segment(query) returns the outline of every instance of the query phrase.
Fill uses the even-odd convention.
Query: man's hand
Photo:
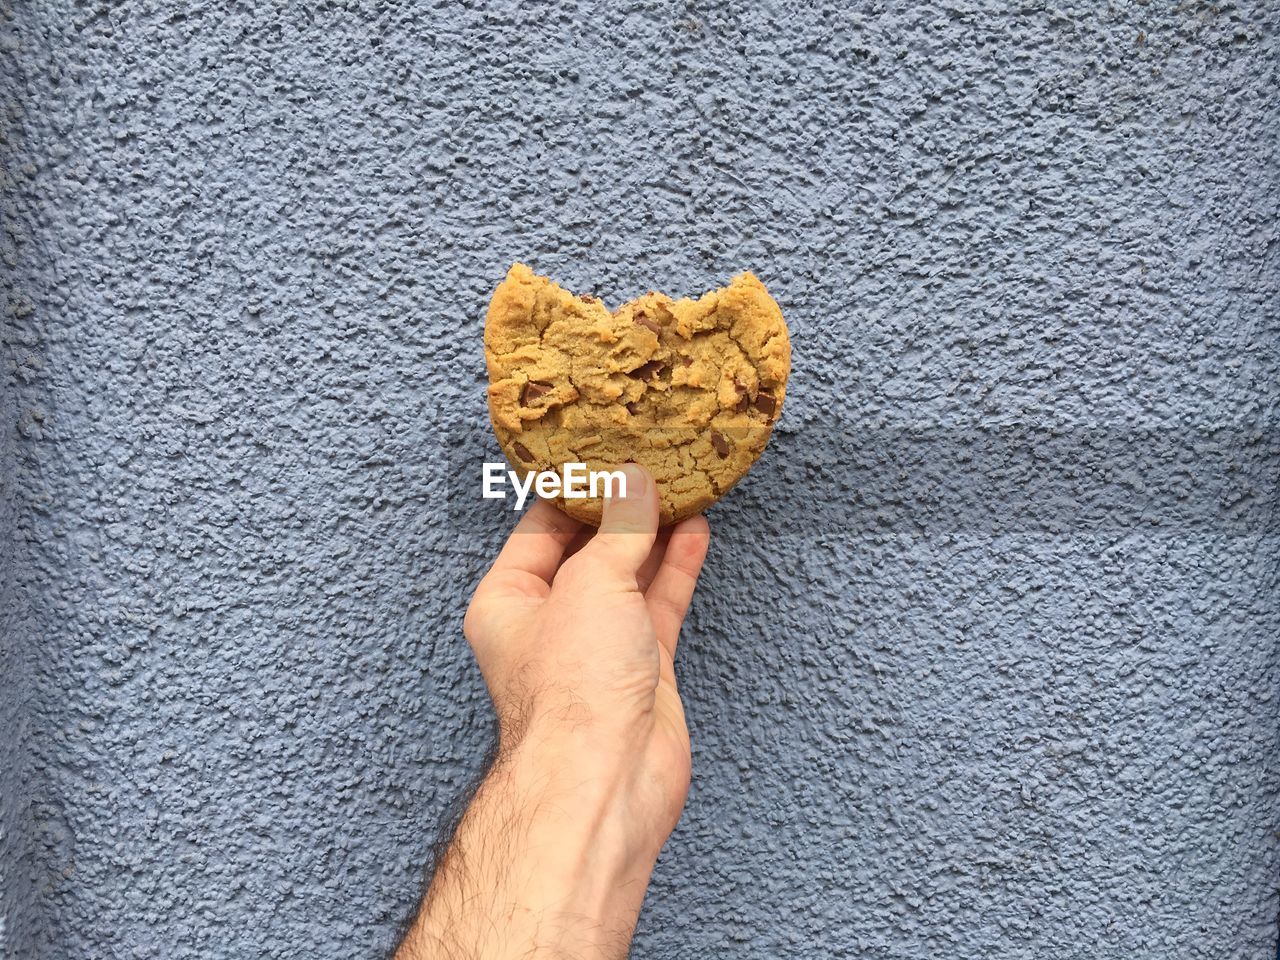
[[[690,746],[672,665],[678,637],[710,541],[707,523],[700,515],[657,533],[658,509],[653,480],[641,467],[626,465],[626,498],[608,499],[598,534],[541,502],[522,518],[473,598],[463,625],[498,713],[499,747],[494,765],[477,791],[438,867],[418,915],[396,957],[400,960],[556,957],[624,958],[653,865],[684,804],[690,776]]]

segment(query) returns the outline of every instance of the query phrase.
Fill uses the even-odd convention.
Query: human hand
[[[599,532],[586,528],[546,503],[538,503],[522,519],[474,595],[463,625],[498,713],[498,757],[455,833],[401,956],[537,956],[571,950],[583,956],[623,956],[657,855],[677,821],[687,793],[690,771],[689,741],[673,667],[678,638],[709,543],[709,528],[700,515],[659,532],[656,490],[652,479],[640,466],[626,465],[627,497],[607,500]],[[431,945],[435,952],[410,953],[414,943]]]
[[[475,594],[463,625],[499,715],[501,756],[522,749],[551,752],[571,761],[571,773],[579,779],[628,780],[628,809],[639,841],[647,840],[655,855],[677,820],[687,791],[690,767],[689,742],[673,666],[679,633],[709,542],[708,522],[700,515],[657,533],[657,498],[652,479],[642,467],[626,465],[628,498],[608,500],[599,533],[584,526],[543,501],[525,515]]]

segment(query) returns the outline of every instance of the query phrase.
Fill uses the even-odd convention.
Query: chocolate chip
[[[743,385],[735,381],[734,388],[738,395],[738,399],[733,412],[744,412],[750,403],[750,399],[748,389]]]
[[[645,380],[653,380],[665,366],[664,362],[657,360],[652,360],[629,372],[630,377]]]
[[[682,355],[678,357],[680,365],[686,367],[692,365],[693,361],[690,357]]]
[[[533,381],[528,381],[523,388],[520,402],[522,406],[530,406],[532,403],[553,390],[553,385],[545,383]]]
[[[641,310],[636,310],[633,316],[634,322],[647,328],[656,335],[661,333],[661,326],[655,321],[651,319]]]
[[[767,416],[771,417],[774,413],[776,409],[776,401],[774,397],[769,394],[762,391],[758,393],[753,405],[756,410]]]
[[[534,461],[533,455],[522,445],[518,442],[513,442],[513,449],[516,454],[523,462],[530,463]]]
[[[730,451],[730,445],[722,435],[713,430],[710,435],[711,443],[715,451],[722,459],[727,457]]]
[[[626,404],[626,408],[631,415],[637,415],[641,409],[641,405],[639,401],[634,401]]]

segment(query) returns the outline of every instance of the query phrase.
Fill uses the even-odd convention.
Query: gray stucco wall
[[[484,437],[480,324],[488,293],[514,258],[615,303],[652,287],[695,294],[748,267],[764,277],[791,321],[796,367],[777,446],[737,494],[713,512],[714,544],[679,663],[695,748],[693,796],[659,866],[636,940],[635,957],[1270,958],[1276,949],[1279,774],[1275,416],[1277,397],[1277,15],[1274,4],[842,4],[172,4],[165,2],[17,4],[0,24],[5,99],[6,440],[5,633],[0,768],[5,934],[12,957],[375,957],[412,906],[437,819],[476,769],[487,738],[487,707],[459,631],[464,604],[509,518],[476,510],[450,468],[477,469],[455,436]],[[1021,489],[1109,483],[1100,513]],[[973,470],[961,425],[1015,431],[1012,471],[1002,445],[981,441]],[[1154,434],[1194,460],[1133,452]]]
[[[19,955],[31,945],[22,939],[24,927],[10,928],[13,918],[29,918],[33,911],[34,889],[28,878],[32,855],[29,771],[29,699],[33,685],[29,669],[29,628],[19,608],[16,551],[18,503],[15,431],[17,409],[12,369],[6,361],[0,383],[0,489],[0,956]],[[11,311],[15,306],[10,300],[5,306]]]

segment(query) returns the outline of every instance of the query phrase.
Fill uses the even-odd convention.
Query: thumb
[[[625,477],[625,496],[612,496],[617,490],[617,484],[609,484],[599,531],[590,543],[590,550],[600,562],[608,564],[617,571],[632,575],[636,573],[649,555],[655,541],[659,515],[656,485],[648,471],[636,463],[623,464],[621,470]]]

